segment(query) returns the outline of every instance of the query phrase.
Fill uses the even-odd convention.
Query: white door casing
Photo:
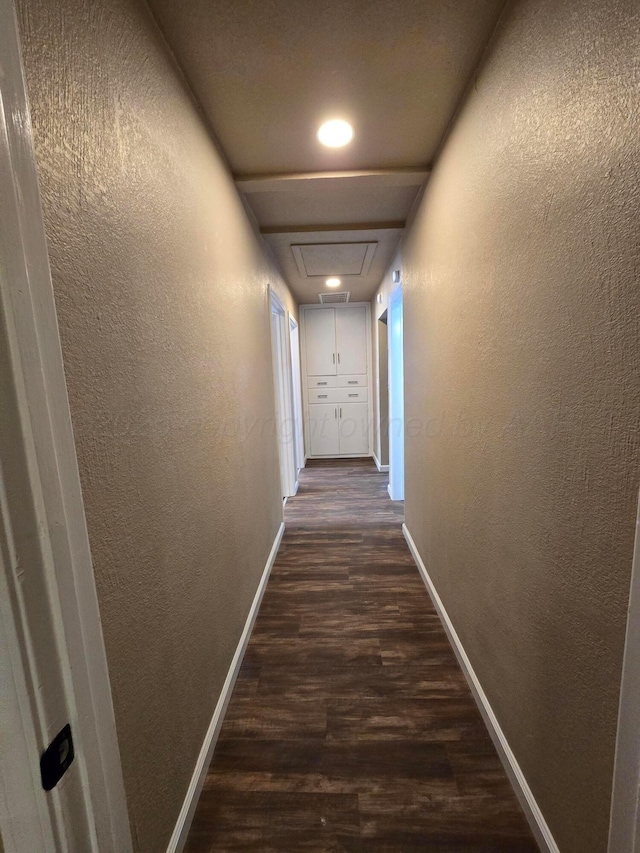
[[[295,420],[293,404],[293,389],[291,365],[291,353],[288,335],[289,329],[286,310],[274,291],[270,288],[270,309],[276,420],[274,432],[278,446],[282,493],[283,498],[294,496],[296,490],[295,433]]]
[[[404,500],[404,388],[403,343],[403,310],[402,289],[401,284],[391,295],[388,312],[389,393],[389,492],[392,500]]]
[[[300,342],[298,324],[290,315],[289,319],[292,373],[293,395],[293,410],[295,422],[294,428],[295,434],[294,444],[295,448],[296,470],[296,478],[300,469],[304,467],[305,463],[303,428],[302,392],[301,379]]]

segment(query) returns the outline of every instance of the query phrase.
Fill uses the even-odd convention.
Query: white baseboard
[[[181,853],[184,847],[215,747],[224,718],[261,602],[284,532],[285,526],[282,522],[273,544],[242,633],[206,735],[176,824],[167,848],[167,853]]]
[[[403,532],[410,550],[442,622],[464,674],[488,729],[490,735],[535,837],[543,853],[559,853],[559,849],[502,729],[442,602],[407,527],[403,523]]]
[[[382,465],[374,451],[372,455],[377,468],[380,473],[385,473],[389,471],[389,465]]]

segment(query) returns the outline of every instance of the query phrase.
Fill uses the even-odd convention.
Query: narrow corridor
[[[187,853],[239,850],[272,851],[420,851],[456,853],[503,851],[537,851],[536,846],[400,530],[403,506],[388,500],[385,478],[369,459],[310,461],[301,475],[299,494],[286,505],[286,530],[231,701],[187,843]]]

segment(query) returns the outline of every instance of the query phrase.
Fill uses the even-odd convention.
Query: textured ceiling
[[[365,275],[347,275],[340,273],[342,285],[339,289],[351,291],[351,301],[362,301],[370,299],[393,259],[402,232],[402,228],[365,231],[345,231],[310,233],[276,233],[264,235],[295,295],[301,303],[305,303],[318,301],[318,293],[324,289],[324,277],[302,276],[298,268],[291,247],[297,245],[347,243],[376,243],[375,249],[369,270]],[[338,250],[333,260],[326,254],[326,276],[336,274],[329,264],[339,262],[340,250]]]
[[[244,0],[148,0],[151,7],[206,116],[262,228],[309,231],[316,225],[326,227],[402,225],[504,4],[502,0]],[[315,134],[322,120],[343,116],[355,126],[355,140],[344,149],[328,150],[317,142]],[[294,180],[283,190],[279,178],[294,173],[332,173],[331,182]],[[393,179],[397,169],[424,173],[418,184]],[[376,170],[378,182],[350,175],[340,178],[333,172]],[[263,178],[258,191],[243,184],[245,178]],[[271,188],[263,179],[274,176],[277,180]],[[381,171],[392,180],[379,181]],[[371,296],[377,281],[365,292]]]

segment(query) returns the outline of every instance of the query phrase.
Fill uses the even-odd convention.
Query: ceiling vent
[[[349,302],[350,294],[349,290],[344,292],[322,293],[318,294],[319,300],[321,304],[334,303],[345,303]]]

